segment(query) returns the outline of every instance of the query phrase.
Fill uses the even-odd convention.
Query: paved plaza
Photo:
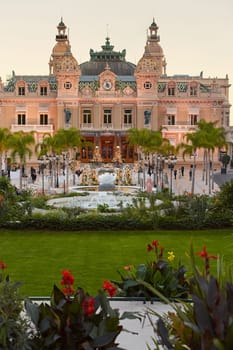
[[[226,174],[221,174],[220,169],[215,169],[213,175],[213,179],[211,176],[211,185],[205,183],[205,178],[203,181],[203,172],[201,168],[197,168],[195,172],[195,179],[194,194],[211,194],[219,190],[220,186],[225,182],[230,181],[233,177],[233,169],[228,169]],[[66,175],[59,175],[59,187],[52,187],[50,177],[46,175],[42,176],[41,174],[37,174],[35,182],[32,182],[31,176],[23,177],[23,188],[28,188],[33,190],[38,193],[41,193],[43,189],[46,194],[65,193]],[[176,179],[174,175],[174,171],[170,172],[169,168],[166,174],[167,182],[164,186],[165,186],[175,194],[181,195],[186,192],[190,193],[192,188],[192,180],[189,173],[190,168],[187,166],[184,171],[183,177],[179,171],[177,171]],[[19,189],[19,170],[15,171],[11,171],[10,175],[11,183]],[[69,188],[79,185],[80,180],[76,175],[70,174],[69,177]],[[139,181],[138,173],[134,173],[132,177],[135,184],[138,188],[141,188]],[[145,183],[148,177],[147,172],[144,176]],[[153,183],[154,179],[153,173],[151,177]],[[156,191],[156,189],[153,185],[153,191]]]

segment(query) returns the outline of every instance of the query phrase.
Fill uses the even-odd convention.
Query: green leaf
[[[93,346],[95,349],[95,347],[99,348],[108,346],[109,345],[114,342],[114,341],[120,332],[120,330],[116,332],[111,332],[95,338],[93,342]]]
[[[142,317],[141,317],[140,313],[134,312],[135,313],[131,312],[123,312],[123,313],[120,318],[121,320],[128,319],[139,319],[141,322]]]
[[[47,332],[51,327],[50,328],[50,323],[48,319],[49,318],[44,318],[40,323],[39,327],[40,331],[42,334]]]
[[[194,311],[197,324],[202,334],[208,329],[213,336],[213,330],[210,317],[209,311],[205,303],[202,299],[200,299],[195,295],[193,295]]]
[[[123,287],[124,290],[127,290],[128,288],[135,287],[139,286],[138,282],[135,280],[130,280],[132,279],[125,281]]]
[[[141,264],[137,266],[136,275],[138,279],[143,279],[144,281],[146,274],[147,269],[145,265],[145,264]]]
[[[37,326],[38,326],[39,318],[39,309],[38,305],[37,305],[33,303],[28,299],[26,299],[25,302],[25,309],[27,313],[30,317],[33,323]]]
[[[51,298],[51,306],[57,305],[55,306],[61,308],[66,301],[65,296],[59,288],[55,285],[54,284],[53,292]]]
[[[157,326],[158,334],[161,339],[163,345],[165,345],[168,350],[173,349],[173,347],[169,340],[168,330],[167,329],[165,325],[165,324],[161,318],[159,318],[157,322]]]

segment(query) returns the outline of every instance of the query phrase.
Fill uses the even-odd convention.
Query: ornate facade
[[[224,78],[205,78],[201,72],[198,76],[180,75],[168,76],[166,72],[166,61],[158,33],[158,27],[154,20],[148,30],[144,53],[136,65],[126,60],[126,51],[116,52],[108,36],[100,51],[90,50],[90,60],[79,64],[72,53],[66,26],[62,19],[57,28],[56,43],[52,50],[49,65],[49,72],[47,76],[21,76],[13,73],[11,78],[4,84],[0,80],[0,127],[9,128],[12,132],[19,131],[35,131],[36,142],[40,142],[46,133],[54,134],[60,128],[67,128],[74,127],[81,130],[83,137],[89,141],[89,147],[83,146],[78,155],[81,162],[97,161],[108,162],[117,161],[132,162],[137,159],[135,151],[128,145],[126,136],[128,128],[149,128],[153,130],[163,129],[163,135],[175,145],[183,141],[183,135],[201,119],[208,121],[217,121],[219,126],[228,127],[230,114],[229,93],[229,84],[228,75]]]

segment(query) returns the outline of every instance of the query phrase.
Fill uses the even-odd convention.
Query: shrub
[[[28,338],[30,334],[28,322],[22,317],[23,303],[23,299],[19,292],[19,288],[22,283],[15,283],[10,280],[8,276],[4,276],[4,271],[8,266],[1,261],[0,262],[0,325],[0,349],[15,350],[25,350],[29,349],[28,344]]]
[[[190,280],[192,303],[170,304],[172,311],[165,315],[161,316],[156,314],[153,310],[149,309],[147,314],[155,332],[156,336],[153,340],[156,349],[182,349],[184,348],[194,350],[202,349],[209,350],[231,350],[233,342],[233,286],[232,279],[227,274],[228,279],[224,278],[220,274],[217,278],[210,274],[210,266],[209,262],[211,258],[215,259],[218,257],[208,254],[206,247],[204,246],[202,251],[196,254],[204,259],[204,266],[203,273],[199,272],[195,265],[194,254],[191,248],[191,258],[193,276]],[[165,302],[170,302],[156,291],[151,288],[156,295],[160,295]],[[152,316],[158,315],[158,319],[154,326]]]
[[[29,300],[26,301],[25,306],[28,314],[35,326],[37,333],[32,342],[37,348],[45,350],[77,350],[115,350],[119,349],[116,339],[123,329],[120,321],[127,317],[140,319],[139,315],[131,313],[124,313],[120,316],[118,309],[112,309],[108,299],[106,298],[105,291],[109,293],[110,297],[114,296],[116,292],[116,288],[108,281],[103,282],[103,287],[99,292],[97,296],[93,297],[80,288],[74,291],[74,278],[68,269],[62,272],[63,277],[61,283],[63,289],[61,290],[56,286],[54,286],[51,298],[49,303],[34,304]]]
[[[179,262],[176,267],[175,260],[175,256],[173,251],[168,251],[166,259],[164,256],[164,252],[165,248],[159,244],[158,240],[155,240],[147,246],[147,251],[153,254],[153,258],[146,263],[140,264],[136,267],[132,266],[126,266],[125,268],[126,274],[119,273],[121,277],[121,281],[111,281],[118,287],[120,296],[133,297],[143,297],[151,299],[154,295],[147,286],[152,286],[157,289],[160,293],[168,298],[188,298],[189,286],[185,276],[187,271],[186,267]]]

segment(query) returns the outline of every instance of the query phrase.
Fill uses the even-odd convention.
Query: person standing
[[[189,179],[191,182],[192,178],[192,168],[190,168],[189,173]]]

